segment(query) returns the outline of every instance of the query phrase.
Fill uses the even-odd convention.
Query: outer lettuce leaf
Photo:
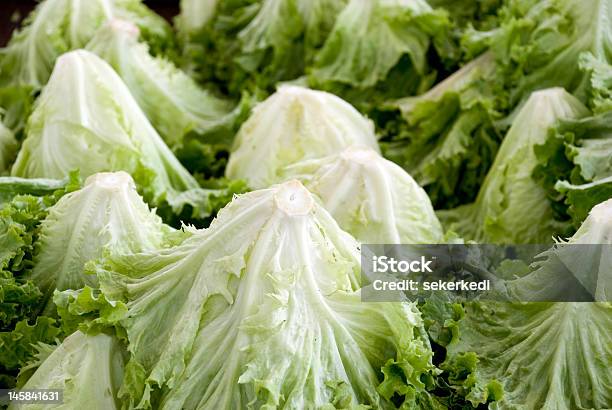
[[[8,330],[18,321],[25,318],[30,319],[37,310],[42,295],[39,289],[32,283],[24,279],[24,274],[28,272],[33,265],[32,260],[35,254],[35,248],[40,236],[40,224],[48,214],[48,210],[64,194],[78,188],[78,182],[73,179],[69,184],[64,183],[65,187],[53,187],[53,192],[48,193],[44,196],[22,195],[18,194],[10,201],[0,205],[0,327],[1,331]],[[4,178],[0,178],[0,186]]]
[[[0,175],[6,173],[9,169],[15,157],[17,149],[17,142],[12,131],[7,128],[2,122],[0,117]]]
[[[338,17],[333,29],[321,50],[317,53],[314,65],[309,75],[311,85],[331,91],[342,96],[355,103],[371,103],[371,96],[363,92],[374,90],[386,98],[395,98],[406,95],[413,95],[429,88],[435,74],[428,65],[426,56],[433,38],[443,39],[448,22],[445,14],[434,10],[423,0],[408,1],[402,0],[377,0],[371,1],[351,0]]]
[[[599,59],[589,52],[586,52],[580,55],[579,63],[581,68],[588,76],[589,80],[586,87],[586,95],[588,103],[595,113],[601,113],[612,110],[612,66],[606,61]]]
[[[533,93],[515,117],[513,124],[502,143],[495,160],[480,189],[475,203],[463,206],[454,210],[439,213],[447,228],[455,231],[467,238],[486,243],[549,243],[560,228],[553,216],[553,212],[546,198],[546,191],[531,177],[538,163],[533,147],[546,141],[547,131],[557,120],[577,118],[588,115],[588,109],[579,101],[561,88],[554,88]]]
[[[310,193],[296,180],[240,196],[224,209],[209,229],[200,231],[176,248],[109,259],[97,268],[106,298],[125,301],[129,311],[120,323],[126,328],[132,357],[122,395],[143,406],[156,405],[154,387],[161,387],[161,407],[169,409],[218,408],[273,407],[319,408],[343,397],[342,402],[362,403],[379,407],[384,403],[376,389],[379,368],[392,358],[405,371],[411,393],[417,395],[426,389],[424,381],[433,370],[427,339],[422,338],[420,316],[414,305],[407,303],[361,303],[358,289],[359,261],[357,242],[339,228],[331,216],[316,203]]]
[[[121,404],[116,395],[122,380],[124,369],[124,352],[121,345],[114,337],[103,334],[92,336],[77,332],[67,338],[47,357],[22,389],[58,389],[63,390],[63,399],[64,405],[58,407],[102,409],[121,409]],[[17,405],[13,404],[8,409],[40,409],[57,408],[57,405],[47,404],[33,404]]]
[[[0,190],[4,199],[0,205],[0,384],[4,387],[14,387],[17,370],[30,361],[36,352],[37,342],[52,343],[61,333],[54,319],[42,316],[36,317],[42,298],[42,293],[38,287],[30,281],[25,280],[24,275],[33,265],[32,260],[40,233],[40,223],[48,213],[48,209],[65,193],[78,188],[78,182],[75,177],[70,181],[34,181],[24,189],[24,184],[14,182],[14,178],[0,178]]]
[[[44,295],[41,305],[47,314],[52,314],[55,308],[50,299],[54,290],[79,289],[86,285],[97,287],[97,279],[95,275],[85,275],[84,266],[88,261],[99,257],[106,253],[130,253],[155,249],[172,244],[173,229],[163,224],[160,218],[148,207],[137,193],[132,178],[125,172],[95,174],[87,179],[82,189],[65,196],[49,210],[49,214],[41,224],[37,246],[40,250],[34,258],[34,268],[25,276],[40,288]]]
[[[319,158],[336,153],[351,145],[360,145],[378,150],[373,124],[345,101],[331,94],[295,86],[281,86],[276,93],[255,107],[251,116],[242,126],[237,136],[226,171],[226,177],[245,179],[251,188],[263,188],[280,181],[283,167],[301,160]]]
[[[426,0],[435,9],[441,9],[447,12],[450,23],[450,28],[446,34],[444,51],[441,55],[445,70],[456,70],[460,64],[473,59],[486,49],[485,40],[493,29],[499,26],[500,13],[506,0],[470,0],[466,1],[448,0]],[[466,46],[466,37],[471,39],[476,46]]]
[[[8,370],[12,376],[17,373],[17,370],[28,364],[37,353],[37,343],[54,343],[56,339],[60,334],[60,329],[57,325],[56,320],[52,318],[44,316],[39,316],[31,320],[31,326],[26,319],[18,322],[10,331],[0,332],[0,350],[1,354],[0,365],[3,374]]]
[[[181,165],[151,125],[125,85],[109,65],[92,53],[82,50],[67,53],[59,58],[49,83],[38,100],[28,123],[27,135],[12,171],[12,175],[32,178],[41,177],[61,178],[73,169],[79,169],[82,175],[86,177],[97,172],[125,170],[132,175],[145,198],[155,204],[161,203],[164,199],[173,204],[180,192],[199,188],[197,182]]]
[[[449,208],[473,201],[477,191],[494,159],[501,137],[493,123],[500,115],[498,111],[501,107],[494,85],[494,62],[491,54],[485,54],[471,62],[424,94],[416,97],[409,97],[388,103],[382,107],[377,119],[378,125],[384,130],[381,145],[385,157],[397,163],[409,172],[427,191],[436,208]]]
[[[496,56],[500,75],[510,95],[511,106],[525,99],[535,90],[552,87],[562,87],[584,100],[588,80],[579,63],[581,53],[590,52],[600,61],[607,62],[612,56],[612,36],[608,33],[612,17],[612,8],[609,0],[590,0],[586,1],[566,0],[514,0],[509,2],[501,13],[503,17],[499,27],[485,37],[489,46]]]
[[[598,203],[612,197],[612,128],[612,110],[581,119],[562,121],[550,132],[545,142],[536,147],[536,154],[540,165],[534,170],[534,176],[547,191],[550,200],[556,212],[555,217],[561,221],[571,221],[575,228],[579,227],[592,207]]]
[[[308,189],[319,197],[324,208],[331,214],[341,227],[363,243],[402,243],[415,244],[440,242],[443,237],[442,229],[426,193],[402,168],[383,158],[375,150],[359,148],[348,148],[341,153],[320,159],[304,161],[288,167],[284,172],[287,176],[300,179]]]
[[[56,191],[65,189],[78,189],[79,185],[79,178],[78,173],[74,172],[68,177],[61,180],[40,178],[36,179],[13,177],[0,177],[0,209],[8,202],[12,201],[16,196],[21,195],[43,196],[52,194]],[[48,204],[54,203],[56,199],[48,198],[52,201]]]
[[[503,4],[503,0],[470,0],[466,1],[444,0],[428,0],[428,3],[434,8],[441,8],[448,11],[450,18],[456,27],[463,29],[467,27],[474,27],[478,29],[490,29],[498,25],[498,11]]]
[[[123,302],[110,301],[98,290],[85,285],[82,289],[76,290],[70,289],[62,291],[55,290],[53,297],[53,303],[56,305],[61,324],[62,331],[66,334],[71,334],[78,330],[88,334],[97,334],[101,332],[108,331],[110,327],[121,340],[126,340],[125,330],[116,323],[120,320],[127,314],[127,307]],[[86,264],[85,273],[95,274],[94,262]]]
[[[271,79],[270,85],[274,85],[279,80],[295,78],[302,74],[305,66],[312,60],[315,50],[322,45],[333,26],[337,16],[346,4],[348,0],[316,0],[312,1],[296,0],[263,0],[257,13],[249,23],[238,35],[241,45],[241,54],[236,60],[238,64],[248,72],[252,72],[259,68],[257,77],[259,85],[267,78]]]
[[[323,43],[331,29],[337,16],[346,4],[348,0],[239,0],[228,2],[209,2],[214,11],[212,15],[199,13],[198,20],[193,29],[186,27],[182,29],[186,17],[178,18],[179,30],[186,34],[184,52],[187,60],[196,61],[193,68],[202,81],[219,85],[223,91],[238,97],[245,89],[253,91],[259,89],[272,92],[277,82],[296,78],[304,74],[305,67],[312,61],[315,52]],[[185,5],[185,12],[192,9]]]
[[[253,18],[260,6],[260,0],[238,0],[229,2],[221,1],[213,1],[210,5],[214,7],[207,19],[200,27],[190,30],[182,24],[183,16],[179,14],[176,23],[182,48],[182,64],[184,69],[201,83],[211,87],[216,87],[222,94],[237,96],[241,94],[246,83],[247,76],[234,61],[235,55],[240,52],[240,44],[237,38],[238,34]],[[206,7],[206,3],[201,1],[194,1],[197,5]],[[251,81],[247,87],[256,89]]]
[[[612,177],[608,177],[593,182],[577,185],[572,184],[565,181],[558,181],[554,188],[566,197],[565,202],[569,205],[567,209],[568,214],[572,219],[574,226],[578,226],[580,222],[584,220],[595,205],[608,199],[612,198]]]
[[[100,56],[112,66],[126,84],[132,94],[151,122],[169,146],[176,147],[182,145],[184,136],[192,131],[198,134],[217,133],[223,132],[218,128],[225,128],[227,141],[232,141],[233,122],[240,112],[239,110],[232,114],[232,103],[218,98],[200,88],[193,80],[167,60],[150,55],[148,46],[138,41],[139,31],[136,26],[126,21],[118,20],[111,20],[97,32],[86,48]]]
[[[91,38],[98,27],[108,20],[115,17],[131,21],[143,30],[143,37],[151,42],[156,49],[161,49],[172,43],[172,31],[166,22],[147,8],[138,0],[44,0],[28,17],[23,28],[15,33],[6,48],[0,50],[0,87],[13,86],[30,86],[38,90],[46,84],[57,58],[66,51],[83,47]]]

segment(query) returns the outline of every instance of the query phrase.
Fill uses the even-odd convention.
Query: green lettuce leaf
[[[127,330],[131,360],[122,395],[134,405],[155,406],[171,409],[191,409],[200,407],[235,408],[247,406],[313,408],[330,404],[341,395],[345,401],[380,407],[385,403],[378,392],[379,369],[391,359],[406,372],[408,386],[414,394],[424,393],[433,368],[430,351],[416,306],[410,303],[362,303],[359,291],[359,259],[357,242],[344,232],[298,181],[289,182],[240,196],[224,209],[209,229],[198,232],[177,247],[159,252],[112,257],[97,265],[105,298],[125,302],[129,310],[120,322]]]
[[[502,105],[495,90],[493,78],[495,70],[492,54],[485,54],[466,65],[422,95],[389,102],[380,107],[375,117],[383,135],[381,145],[384,156],[406,169],[427,191],[436,208],[451,208],[474,200],[478,189],[494,159],[501,136],[493,122],[500,117]]]
[[[350,145],[359,145],[378,150],[373,124],[347,102],[332,94],[296,86],[283,85],[277,92],[255,107],[252,114],[239,130],[226,170],[226,177],[246,180],[251,189],[264,188],[282,179],[282,168],[301,160],[319,158],[339,152]]]
[[[441,242],[443,237],[442,227],[435,214],[427,194],[401,167],[383,158],[373,149],[350,147],[338,154],[319,159],[303,161],[287,167],[284,171],[286,178],[292,177],[301,180],[307,188],[320,199],[323,206],[334,218],[342,228],[363,243],[401,243],[416,244]]]
[[[24,180],[0,176],[0,387],[11,388],[15,386],[17,374],[20,368],[26,365],[36,355],[38,343],[53,343],[56,338],[62,336],[59,326],[55,319],[43,316],[37,316],[43,296],[41,290],[32,282],[24,278],[33,265],[32,260],[35,254],[40,233],[40,222],[47,216],[49,208],[63,195],[79,187],[78,176],[73,174],[70,179],[61,181],[49,180]]]
[[[35,197],[50,195],[57,191],[64,190],[68,192],[79,188],[80,184],[79,180],[79,176],[77,172],[72,172],[69,176],[61,180],[40,178],[0,177],[0,209],[6,203],[12,201],[17,195],[31,195]],[[57,198],[49,197],[50,202],[46,204],[54,203]]]
[[[332,27],[337,16],[348,0],[238,0],[227,2],[201,2],[197,5],[192,1],[184,1],[182,7],[183,11],[177,22],[184,46],[184,55],[189,62],[190,68],[202,82],[220,86],[222,92],[239,97],[245,89],[253,92],[260,89],[271,93],[278,81],[291,80],[304,74],[305,68],[312,60],[317,49],[321,47]]]
[[[0,204],[0,331],[6,331],[10,332],[18,321],[27,320],[33,320],[38,311],[42,296],[40,289],[25,277],[33,265],[32,260],[36,252],[38,240],[40,236],[40,224],[48,214],[49,208],[65,193],[78,188],[78,179],[74,176],[70,182],[64,181],[56,181],[46,186],[46,191],[39,191],[35,193],[31,191],[25,192],[20,185],[11,191],[4,190],[3,195],[14,195],[6,202]],[[4,180],[11,180],[15,178],[0,178],[0,187],[4,188],[3,184]],[[40,184],[45,181],[35,181]],[[15,188],[15,184],[9,185]]]
[[[594,113],[601,113],[612,110],[612,66],[606,61],[599,59],[589,52],[586,52],[580,55],[579,66],[585,72],[589,79],[586,88],[586,97],[589,105]]]
[[[10,87],[0,87],[0,106],[2,110],[2,122],[8,129],[12,131],[15,137],[18,141],[22,140],[27,119],[31,113],[34,100],[36,94],[32,87],[24,86],[14,86]]]
[[[498,12],[503,4],[503,0],[469,0],[465,1],[447,0],[428,0],[428,3],[434,8],[441,8],[448,11],[450,19],[452,20],[454,26],[460,29],[464,29],[468,27],[485,30],[498,26]],[[463,31],[459,30],[460,34]]]
[[[25,365],[33,358],[37,351],[36,346],[37,343],[53,343],[60,332],[55,319],[43,316],[40,316],[34,319],[31,326],[26,319],[17,323],[12,331],[0,332],[0,368],[7,370],[16,370]]]
[[[584,220],[595,205],[608,199],[612,198],[612,176],[592,182],[578,185],[572,184],[566,181],[558,181],[555,185],[556,190],[565,196],[565,203],[568,205],[567,212],[572,219],[574,226],[578,226]]]
[[[534,177],[548,193],[548,197],[555,211],[555,217],[562,222],[570,221],[574,227],[578,228],[594,205],[612,197],[612,188],[611,184],[612,172],[612,128],[610,124],[612,120],[612,111],[607,111],[586,118],[562,121],[549,133],[547,139],[534,149],[540,165],[534,170]]]
[[[600,61],[608,62],[612,56],[612,47],[611,38],[608,32],[612,16],[612,9],[608,0],[590,0],[586,1],[566,0],[513,0],[508,2],[500,13],[501,17],[500,26],[484,37],[495,56],[498,67],[498,74],[510,96],[511,106],[527,98],[535,90],[553,87],[562,87],[585,101],[588,79],[580,65],[580,54],[589,52]]]
[[[423,0],[414,1],[382,0],[369,1],[351,0],[339,15],[333,28],[321,50],[317,52],[314,64],[309,74],[310,85],[330,91],[340,95],[358,105],[372,103],[371,98],[396,98],[407,95],[413,95],[428,89],[436,75],[427,62],[427,54],[434,38],[444,38],[448,22],[446,14],[434,10]]]
[[[125,304],[121,302],[110,301],[98,290],[85,285],[82,289],[75,290],[69,289],[62,291],[55,290],[53,297],[53,302],[56,306],[60,319],[61,328],[64,334],[71,334],[78,330],[88,334],[95,334],[112,329],[120,339],[125,340],[126,337],[124,329],[117,325],[118,321],[125,317],[127,312],[127,308]],[[91,262],[85,265],[85,273],[95,274],[94,262]]]
[[[535,91],[517,114],[478,193],[475,203],[466,205],[453,210],[440,212],[439,215],[448,229],[455,231],[466,238],[485,243],[549,243],[561,228],[554,218],[552,209],[546,198],[546,192],[532,177],[532,173],[539,164],[533,147],[545,141],[549,129],[558,119],[572,119],[588,115],[589,111],[582,103],[561,88]]]

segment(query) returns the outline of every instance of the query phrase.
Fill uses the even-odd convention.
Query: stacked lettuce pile
[[[612,245],[612,0],[471,0],[183,0],[173,27],[137,0],[43,0],[0,52],[0,388],[63,389],[65,408],[137,409],[472,409],[612,409],[612,304],[612,258],[595,247],[584,253],[565,245]],[[528,266],[505,265],[499,287],[509,302],[464,301],[443,293],[418,302],[398,294],[398,302],[362,302],[361,293],[369,284],[360,274],[361,243],[440,244],[444,243],[545,244],[549,249]],[[581,280],[572,303],[555,302],[565,269]],[[534,293],[547,302],[528,302]]]

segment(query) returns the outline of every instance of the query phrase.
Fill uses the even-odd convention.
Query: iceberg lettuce
[[[160,397],[159,407],[169,409],[264,407],[319,408],[338,400],[346,406],[364,404],[376,407],[388,405],[377,390],[381,366],[387,364],[408,381],[406,395],[413,398],[424,392],[434,371],[428,342],[424,336],[419,312],[413,303],[362,303],[359,291],[359,243],[345,233],[299,182],[295,180],[240,196],[222,210],[209,229],[197,232],[179,246],[165,250],[109,258],[99,264],[96,271],[106,298],[126,303],[129,311],[119,323],[126,328],[132,357],[122,395],[133,405],[156,405],[155,398]],[[152,390],[161,387],[161,397]]]
[[[94,174],[87,179],[82,189],[68,194],[58,201],[49,211],[40,228],[37,246],[40,250],[33,259],[34,265],[31,271],[26,274],[26,278],[34,282],[41,290],[44,296],[41,304],[47,313],[53,313],[53,306],[50,299],[54,290],[79,289],[86,285],[97,287],[97,279],[95,275],[85,275],[84,268],[86,263],[107,253],[128,253],[156,249],[172,243],[170,235],[174,230],[163,224],[161,220],[144,202],[137,192],[132,178],[124,172]]]
[[[125,171],[131,174],[147,200],[157,204],[164,200],[172,203],[181,192],[199,188],[198,183],[178,161],[149,122],[126,86],[109,65],[94,54],[83,50],[76,50],[59,57],[49,82],[43,91],[28,122],[27,135],[11,172],[15,176],[32,178],[41,177],[62,179],[72,169],[79,169],[83,177],[104,171]]]
[[[325,209],[330,213],[342,228],[351,234],[360,242],[373,244],[382,243],[398,243],[417,244],[436,243],[442,240],[443,232],[427,194],[401,167],[383,158],[375,151],[369,148],[350,147],[340,153],[320,159],[303,161],[287,167],[284,172],[287,178],[293,177],[302,181],[308,190],[317,195]]]
[[[373,123],[361,115],[355,108],[335,95],[301,87],[284,85],[279,88],[277,92],[255,107],[250,117],[239,130],[226,170],[226,177],[245,179],[251,188],[264,188],[278,181],[284,167],[301,160],[319,158],[339,152],[350,145],[362,145],[378,151]]]
[[[453,338],[447,347],[447,358],[442,368],[458,374],[463,366],[463,381],[476,387],[493,380],[500,382],[504,389],[504,399],[495,407],[500,409],[535,408],[568,410],[573,409],[608,409],[612,401],[610,387],[612,380],[608,365],[612,360],[612,337],[608,329],[612,326],[612,305],[609,301],[612,290],[611,260],[609,254],[612,201],[609,200],[594,207],[582,226],[568,241],[545,252],[535,264],[531,273],[507,283],[513,297],[522,302],[466,302],[464,316],[451,325]],[[542,300],[554,300],[559,291],[579,293],[579,289],[564,289],[568,285],[563,274],[569,268],[581,284],[577,286],[588,293],[594,302],[523,302],[528,297],[536,296]],[[474,365],[468,370],[461,364],[471,357]],[[479,396],[478,388],[469,392],[474,398]],[[587,276],[585,272],[592,273],[596,276]]]

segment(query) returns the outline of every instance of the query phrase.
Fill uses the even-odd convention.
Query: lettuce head
[[[42,223],[37,246],[39,250],[34,259],[34,268],[25,276],[37,285],[45,296],[46,311],[53,311],[50,298],[54,290],[79,289],[86,285],[97,288],[97,277],[93,275],[85,275],[84,268],[86,263],[107,253],[129,253],[160,248],[166,244],[173,229],[163,224],[161,220],[146,204],[137,193],[133,179],[125,172],[99,173],[89,177],[82,188],[63,197],[49,210],[49,214]]]
[[[373,122],[364,117],[347,102],[332,94],[296,86],[283,85],[277,92],[255,107],[250,117],[239,130],[226,170],[226,177],[245,179],[251,188],[263,188],[279,181],[280,175],[284,167],[301,160],[319,158],[339,152],[350,145],[362,145],[378,151]]]
[[[117,398],[117,392],[121,384],[123,375],[125,354],[123,348],[115,337],[104,334],[92,335],[86,335],[78,331],[68,337],[39,363],[38,369],[21,389],[55,389],[63,391],[63,404],[73,408],[89,408],[97,410],[109,409],[113,410],[122,408],[120,402]],[[49,405],[38,403],[15,405],[8,406],[10,410],[19,409],[36,410],[56,407],[58,405]]]
[[[419,312],[413,303],[362,303],[359,290],[359,244],[348,234],[341,230],[333,219],[297,180],[292,181],[239,196],[220,212],[210,228],[196,233],[178,246],[170,249],[109,258],[98,265],[97,271],[105,297],[127,304],[128,312],[119,322],[126,328],[131,358],[122,395],[140,406],[156,405],[168,409],[265,407],[318,408],[337,404],[350,408],[363,404],[379,407],[389,405],[376,388],[381,381],[380,368],[390,360],[398,376],[407,379],[406,396],[413,398],[424,392],[433,369],[428,341],[424,337]]]
[[[587,218],[571,238],[565,241],[560,240],[548,250],[537,257],[531,266],[533,270],[530,274],[511,281],[507,285],[510,293],[515,299],[547,301],[564,300],[571,296],[571,300],[609,302],[612,294],[612,280],[610,250],[612,239],[609,235],[611,222],[608,218],[612,212],[612,199],[608,199],[592,208]]]
[[[518,113],[504,139],[474,203],[462,206],[453,210],[440,212],[441,219],[449,228],[470,239],[487,243],[549,243],[561,228],[554,218],[553,211],[546,197],[546,191],[531,177],[534,170],[539,164],[533,147],[546,141],[548,130],[560,119],[572,119],[588,115],[589,111],[581,102],[560,87],[534,92]]]
[[[349,147],[340,153],[320,159],[308,160],[287,167],[285,171],[286,175],[300,179],[308,189],[319,197],[324,208],[334,217],[341,227],[363,243],[402,243],[415,244],[439,242],[443,236],[441,227],[426,192],[401,167],[382,157],[372,148]]]
[[[49,83],[43,91],[28,122],[27,135],[11,172],[15,176],[31,178],[41,177],[62,179],[72,169],[79,169],[82,176],[86,177],[98,172],[123,170],[131,174],[147,200],[157,204],[164,200],[171,202],[182,192],[199,187],[196,181],[174,156],[150,123],[124,83],[109,65],[93,53],[81,49],[63,55],[58,59]]]

